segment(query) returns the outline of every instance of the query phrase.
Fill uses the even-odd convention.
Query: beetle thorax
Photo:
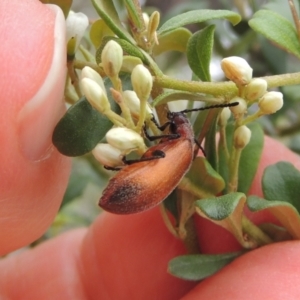
[[[192,139],[193,141],[194,137],[193,131],[189,121],[183,113],[179,112],[173,112],[169,114],[169,120],[172,122],[170,126],[170,132],[173,133],[179,133],[182,138]]]

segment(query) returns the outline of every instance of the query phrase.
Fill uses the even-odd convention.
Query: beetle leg
[[[159,150],[155,150],[152,154],[152,156],[147,157],[143,157],[139,159],[131,160],[127,160],[125,156],[122,159],[122,160],[125,164],[129,165],[140,162],[153,160],[163,158],[165,157],[165,153],[163,151]]]
[[[164,131],[168,126],[170,126],[171,123],[172,125],[172,121],[168,121],[164,124],[163,125],[159,125],[157,121],[154,116],[151,118],[151,120],[156,126],[160,131]]]
[[[152,141],[163,138],[174,139],[180,138],[180,134],[177,133],[173,134],[166,134],[154,136],[150,136],[147,131],[144,125],[144,130],[145,136],[146,136],[148,140]]]
[[[194,139],[194,141],[198,147],[198,151],[200,149],[204,156],[205,158],[206,156],[206,154],[204,149],[200,144],[197,139]]]
[[[121,167],[112,167],[104,165],[103,167],[107,170],[114,171],[118,171],[122,169]]]

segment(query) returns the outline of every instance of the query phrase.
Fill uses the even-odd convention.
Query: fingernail
[[[65,22],[64,17],[60,9],[52,4],[48,6],[54,13],[56,17],[54,31],[54,50],[52,63],[44,82],[37,92],[23,107],[20,111],[17,117],[20,150],[27,159],[34,161],[38,161],[46,159],[54,149],[51,140],[53,129],[65,110],[63,100],[63,93],[64,89],[66,66],[65,29]]]

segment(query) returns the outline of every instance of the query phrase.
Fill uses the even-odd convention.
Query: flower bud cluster
[[[111,79],[114,88],[111,89],[111,94],[120,107],[123,114],[120,116],[113,112],[110,105],[102,78],[98,73],[89,67],[83,67],[81,75],[81,86],[84,94],[91,105],[101,113],[107,116],[116,126],[109,130],[106,135],[107,144],[101,143],[96,146],[92,152],[97,160],[106,166],[115,167],[124,165],[122,158],[132,151],[136,151],[141,154],[147,150],[143,139],[140,133],[143,125],[152,118],[152,111],[147,101],[151,93],[153,82],[152,76],[148,69],[140,64],[134,67],[131,75],[131,79],[133,90],[122,91],[122,85],[118,85],[119,79],[119,73],[122,67],[123,55],[123,51],[119,44],[112,40],[105,45],[101,56],[102,60],[101,65],[107,76]]]
[[[92,152],[96,159],[102,164],[111,167],[116,167],[121,166],[124,164],[122,160],[123,157],[132,151],[137,151],[140,153],[146,152],[146,147],[143,139],[140,134],[140,131],[135,131],[136,128],[119,127],[121,126],[110,129],[106,134],[106,140],[108,144],[101,143],[96,146]],[[132,81],[132,85],[136,91],[127,90],[119,93],[121,100],[126,106],[134,118],[140,120],[141,110],[141,101],[136,92],[140,94],[145,105],[144,120],[150,120],[152,117],[152,111],[144,95],[148,97],[152,87],[152,77],[149,71],[144,67],[140,65],[133,70]],[[111,107],[106,94],[103,81],[100,75],[89,67],[85,67],[82,71],[81,78],[81,85],[84,93],[87,99],[94,108],[109,118],[114,117]]]
[[[243,149],[248,144],[251,137],[251,130],[244,125],[263,115],[272,114],[279,110],[283,105],[283,95],[279,92],[267,92],[267,83],[264,79],[258,78],[252,79],[252,69],[247,62],[247,61],[239,57],[229,57],[222,60],[221,65],[223,71],[226,77],[235,83],[239,91],[239,96],[233,98],[230,102],[237,102],[240,104],[229,108],[237,122],[238,126],[234,133],[234,145],[236,149]],[[247,112],[247,107],[255,102],[258,102],[258,109],[254,114],[244,118],[244,116]],[[220,114],[219,124],[223,126],[226,124],[228,118],[228,113],[223,109],[221,116]]]
[[[231,102],[239,102],[239,106],[234,106],[230,108],[235,118],[241,120],[247,112],[247,107],[253,103],[258,101],[259,111],[253,116],[249,116],[249,122],[262,115],[275,113],[277,111],[283,106],[283,95],[279,92],[267,92],[267,83],[264,79],[258,78],[252,79],[252,69],[247,62],[247,61],[242,58],[233,56],[233,57],[224,58],[221,63],[222,70],[223,70],[226,77],[235,83],[239,90],[239,97],[232,98]]]
[[[123,161],[123,157],[133,151],[146,152],[146,147],[143,138],[136,132],[128,128],[122,127],[116,127],[109,130],[106,134],[106,139],[107,143],[100,143],[94,148],[92,152],[95,158],[102,164],[106,166],[113,167],[118,167],[124,165]]]

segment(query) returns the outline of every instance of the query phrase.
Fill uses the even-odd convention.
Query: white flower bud
[[[251,137],[251,131],[247,126],[243,125],[242,125],[235,130],[234,135],[234,144],[235,148],[239,149],[243,149],[249,142]]]
[[[131,80],[133,88],[137,95],[140,100],[143,100],[148,98],[150,94],[152,87],[153,83],[153,79],[151,74],[147,68],[142,65],[137,65],[133,70],[131,76]]]
[[[72,11],[70,11],[66,20],[66,40],[67,44],[71,39],[76,39],[74,53],[78,47],[87,27],[89,26],[89,22],[88,17],[84,14],[80,12],[79,13],[75,13]]]
[[[83,78],[81,81],[81,85],[85,96],[92,106],[98,110],[99,112],[104,113],[108,110],[110,110],[110,104],[102,88],[93,80],[89,78]]]
[[[272,114],[282,108],[283,104],[283,95],[281,92],[277,92],[273,91],[272,92],[268,92],[260,99],[258,103],[260,110],[263,114]]]
[[[130,90],[128,90],[123,92],[123,98],[125,103],[129,109],[132,115],[137,118],[140,114],[140,100],[135,92]],[[146,109],[146,119],[148,119],[152,117],[152,113],[153,113],[148,103],[147,102]]]
[[[116,42],[112,40],[110,40],[105,46],[102,51],[101,56],[102,65],[105,72],[107,76],[112,78],[118,76],[118,72],[119,73],[122,66],[123,58],[123,51],[120,45]]]
[[[106,134],[106,139],[108,143],[114,147],[119,149],[125,154],[137,149],[144,150],[146,149],[143,138],[136,132],[128,128],[122,127],[117,127],[110,129]]]
[[[81,74],[81,79],[86,78],[88,78],[94,80],[103,90],[103,91],[107,97],[105,86],[102,77],[96,71],[91,68],[87,66],[86,66],[82,69]]]
[[[256,79],[252,79],[249,84],[245,87],[245,97],[247,100],[252,101],[256,100],[262,97],[267,91],[267,83],[264,79],[258,78],[254,78]]]
[[[226,108],[223,108],[219,118],[219,124],[220,126],[224,126],[228,123],[227,122],[231,115],[231,111],[230,111],[229,107],[224,107]]]
[[[239,86],[247,85],[250,81],[252,78],[252,72],[253,70],[245,59],[235,56],[231,56],[233,57],[228,57],[223,59],[221,62],[221,67],[226,77],[235,83]]]
[[[111,167],[115,167],[120,166],[124,164],[122,160],[122,152],[118,149],[114,147],[109,144],[101,143],[99,143],[92,151],[92,153],[96,159],[98,161],[103,165]]]
[[[247,111],[247,105],[246,101],[242,98],[238,97],[234,97],[230,102],[231,103],[236,102],[240,103],[238,105],[234,106],[232,106],[229,108],[233,114],[235,118],[238,118],[243,116]]]

